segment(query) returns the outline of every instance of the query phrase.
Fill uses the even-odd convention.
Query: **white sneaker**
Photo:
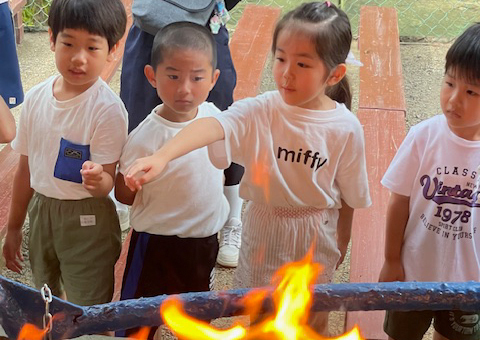
[[[217,258],[217,264],[227,267],[236,267],[238,264],[239,250],[241,245],[241,241],[242,223],[239,219],[235,218],[231,218],[224,227],[220,231],[220,246]]]

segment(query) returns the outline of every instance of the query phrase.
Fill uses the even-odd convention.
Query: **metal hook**
[[[44,284],[40,291],[43,299],[45,303],[45,314],[43,317],[43,327],[45,331],[45,333],[44,340],[51,340],[52,320],[52,316],[50,312],[49,311],[49,305],[52,301],[52,294],[50,289],[47,284]]]

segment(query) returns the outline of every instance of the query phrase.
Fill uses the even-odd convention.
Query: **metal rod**
[[[352,311],[367,310],[442,310],[458,309],[467,311],[480,310],[480,282],[456,283],[438,283],[395,282],[391,283],[360,283],[315,285],[312,311],[348,310]],[[168,296],[162,296],[122,301],[86,307],[79,307],[54,297],[50,309],[54,316],[52,339],[69,338],[87,334],[93,334],[141,326],[158,326],[164,323],[159,314],[159,307]],[[15,338],[26,320],[39,320],[37,324],[40,328],[44,305],[39,292],[15,282],[0,277],[0,322],[10,338]],[[184,309],[190,315],[202,320],[207,320],[237,315],[241,315],[244,311],[240,301],[249,290],[218,291],[181,294],[177,296],[184,301]],[[21,289],[21,301],[12,299],[16,289]],[[271,309],[272,301],[267,299],[264,304],[264,310]],[[12,308],[17,313],[16,318],[12,318]],[[5,324],[8,320],[9,326],[7,331]],[[1,298],[6,296],[8,291],[9,299]],[[23,306],[28,301],[28,308]]]

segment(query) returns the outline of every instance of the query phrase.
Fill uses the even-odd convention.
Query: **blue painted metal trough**
[[[365,310],[435,310],[456,309],[468,311],[480,310],[480,282],[456,283],[394,283],[361,283],[316,285],[314,291],[314,299],[312,310],[319,311],[348,310],[352,311]],[[62,339],[141,326],[158,326],[164,323],[159,314],[160,305],[169,296],[163,296],[122,301],[86,307],[81,307],[54,297],[50,305],[50,313],[54,316],[51,334],[52,339]],[[45,303],[39,291],[0,276],[0,322],[9,338],[15,339],[24,323],[32,323],[41,329],[45,308]],[[240,315],[244,312],[241,300],[249,290],[238,290],[180,294],[179,296],[184,302],[185,311],[191,316],[204,320]],[[267,299],[264,304],[264,310],[271,309],[272,301]]]

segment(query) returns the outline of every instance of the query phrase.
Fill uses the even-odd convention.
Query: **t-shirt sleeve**
[[[126,169],[137,159],[143,157],[148,156],[147,152],[142,149],[144,149],[142,146],[146,141],[139,140],[139,136],[138,136],[137,132],[141,125],[140,125],[132,131],[129,135],[126,142],[121,156],[119,162],[119,169],[118,169],[120,173],[125,174]]]
[[[371,205],[371,200],[369,192],[367,170],[366,170],[365,147],[364,135],[363,130],[358,120],[355,125],[355,129],[351,132],[348,139],[342,156],[339,163],[339,168],[335,179],[340,190],[342,199],[352,208],[365,208]]]
[[[122,152],[125,143],[127,138],[128,116],[125,108],[121,102],[110,104],[101,114],[98,119],[90,144],[91,161],[101,164],[110,164],[118,161]]]
[[[28,124],[29,102],[28,97],[26,97],[21,112],[17,128],[16,136],[14,140],[12,141],[11,145],[12,149],[21,154],[28,156]]]
[[[399,148],[382,179],[381,184],[392,192],[405,196],[410,196],[416,175],[420,165],[417,144],[415,143],[416,127],[412,127]]]
[[[218,120],[224,130],[225,136],[224,140],[217,141],[208,146],[208,151],[209,157],[213,165],[220,169],[227,169],[233,161],[238,164],[244,164],[243,152],[245,152],[245,143],[255,112],[259,113],[262,110],[260,101],[254,98],[248,98],[234,103],[230,108],[213,117]]]

